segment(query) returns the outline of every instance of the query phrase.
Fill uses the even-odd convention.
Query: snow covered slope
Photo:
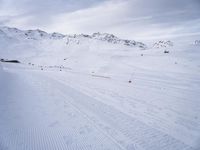
[[[23,63],[16,64],[0,62],[0,150],[38,150],[95,149],[160,150],[198,150],[200,138],[200,61],[199,59],[200,53],[198,44],[187,42],[183,42],[173,39],[173,46],[168,47],[154,48],[153,46],[154,40],[148,49],[146,45],[139,42],[119,39],[113,35],[96,33],[92,35],[64,35],[57,33],[50,34],[43,31],[37,30],[22,31],[14,28],[2,27],[0,30],[0,58],[7,59],[16,59]],[[170,53],[163,53],[167,49]]]
[[[58,33],[54,33],[50,34],[40,30],[30,30],[24,31],[14,28],[4,27],[0,27],[0,36],[3,44],[0,48],[0,54],[2,58],[10,57],[13,59],[22,59],[22,61],[27,63],[30,62],[35,63],[39,63],[45,65],[62,65],[64,59],[67,59],[67,63],[71,66],[83,66],[83,60],[87,61],[92,58],[93,59],[102,59],[101,55],[107,55],[113,52],[118,53],[126,51],[143,50],[147,48],[145,44],[131,40],[126,40],[120,39],[115,36],[111,34],[105,34],[95,33],[92,35],[86,35],[82,34],[78,35],[63,35]],[[91,57],[92,54],[95,57]],[[92,68],[94,64],[91,64]],[[106,56],[105,58],[110,56]]]

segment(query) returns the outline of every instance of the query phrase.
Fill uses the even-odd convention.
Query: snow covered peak
[[[3,26],[4,27],[0,27],[1,30],[5,32],[13,32],[18,33],[22,31],[16,28],[14,28]]]
[[[169,41],[161,40],[159,41],[155,43],[154,42],[153,48],[166,48],[173,47],[174,43],[173,45],[173,42],[168,40]]]
[[[97,32],[99,33],[94,33],[93,32],[92,37],[99,39],[119,39],[117,37],[112,34],[105,33],[101,33]]]
[[[92,34],[92,38],[100,40],[109,42],[110,43],[117,44],[121,44],[123,45],[132,47],[135,46],[139,47],[143,49],[146,49],[146,45],[140,42],[135,42],[137,41],[131,40],[121,39],[116,36],[112,34],[105,33],[101,33],[97,32],[99,33],[94,33]]]
[[[33,30],[20,30],[16,28],[4,27],[0,27],[0,30],[4,32],[7,36],[14,38],[21,39],[30,39],[34,40],[47,39],[60,39],[65,37],[64,35],[59,33],[55,33],[55,32],[51,34],[46,32],[39,29]]]
[[[64,34],[54,32],[54,33],[51,34],[51,38],[56,39],[61,39],[65,37],[65,35],[62,35]]]
[[[138,47],[141,49],[146,49],[146,45],[140,42],[137,42],[133,40],[129,40],[121,39],[116,36],[112,34],[104,33],[100,33],[98,32],[91,35],[83,34],[65,35],[59,33],[53,32],[55,33],[48,33],[44,31],[38,29],[34,30],[20,30],[16,28],[4,27],[0,27],[0,34],[5,34],[9,37],[14,38],[18,40],[45,40],[51,39],[54,40],[65,40],[66,44],[78,44],[88,42],[86,43],[90,44],[90,40],[97,41],[106,42],[112,44],[118,44],[123,46],[132,47]]]
[[[36,34],[40,36],[48,35],[49,34],[44,31],[37,29],[35,30],[29,30],[25,31],[26,33],[31,34]]]

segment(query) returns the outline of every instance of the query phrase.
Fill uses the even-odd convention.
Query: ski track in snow
[[[158,118],[154,112],[156,105],[152,103],[148,103],[144,100],[140,91],[145,91],[147,86],[152,85],[152,92],[156,92],[160,91],[159,95],[163,94],[161,90],[156,90],[161,83],[167,88],[175,88],[167,96],[167,98],[177,95],[175,105],[184,103],[184,99],[176,94],[179,90],[188,91],[182,86],[178,88],[179,83],[177,80],[177,85],[171,85],[170,81],[162,82],[162,79],[150,80],[144,76],[140,78],[136,76],[136,88],[134,89],[136,93],[131,96],[123,97],[116,91],[106,90],[101,93],[103,88],[93,85],[86,79],[91,78],[96,81],[105,82],[110,79],[102,79],[91,77],[85,77],[86,81],[80,82],[77,76],[71,81],[67,72],[58,74],[57,72],[51,71],[52,72],[27,69],[20,69],[11,65],[6,65],[3,74],[5,81],[10,81],[10,85],[2,80],[3,90],[1,97],[5,97],[0,101],[0,148],[3,150],[48,150],[95,149],[102,149],[155,150],[194,150],[195,148],[170,134],[162,130],[162,126],[170,130],[170,126],[167,125],[168,118]],[[138,117],[134,117],[133,113],[139,113],[133,109],[129,109],[129,113],[121,108],[109,104],[108,100],[114,101],[116,98],[115,104],[120,97],[124,101],[124,105],[130,104],[135,105],[139,105],[139,100],[142,107],[150,107],[147,116],[151,118],[155,123],[154,127]],[[156,128],[156,119],[161,122],[160,129]],[[137,80],[144,80],[143,84],[137,84]],[[194,121],[198,132],[199,123]],[[140,100],[135,99],[134,104],[134,96],[139,96]],[[162,110],[158,109],[156,113],[163,113]],[[70,82],[78,83],[79,87],[74,84],[70,84]],[[174,116],[178,114],[170,111]],[[125,84],[119,81],[117,84]],[[193,111],[198,112],[195,107]],[[166,105],[166,109],[171,108]],[[192,90],[188,93],[193,94]],[[185,100],[186,104],[190,104]],[[187,121],[185,121],[186,125],[187,127]]]
[[[7,102],[1,108],[1,118],[0,127],[1,133],[0,138],[1,143],[0,145],[2,149],[21,150],[37,149],[37,150],[70,149],[121,149],[121,148],[98,130],[91,125],[81,112],[74,108],[74,106],[69,103],[64,103],[66,102],[62,95],[60,97],[58,92],[49,91],[50,85],[46,84],[47,82],[52,81],[39,76],[35,76],[21,72],[20,74],[12,73],[15,77],[13,86],[20,86],[26,92],[20,91],[10,97],[3,99]],[[30,92],[34,92],[35,89],[37,93],[32,97],[30,97]],[[16,101],[16,97],[22,97]],[[6,92],[13,92],[11,91],[3,91]],[[50,86],[56,86],[55,84]],[[12,80],[14,78],[9,78]]]

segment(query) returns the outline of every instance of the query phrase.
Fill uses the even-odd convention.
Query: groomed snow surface
[[[151,48],[144,50],[132,47],[127,48],[120,45],[115,45],[89,39],[90,40],[81,37],[81,41],[85,40],[82,44],[76,45],[66,45],[65,39],[54,40],[32,40],[28,42],[19,41],[14,38],[0,37],[4,44],[0,50],[0,56],[6,59],[17,59],[21,61],[21,64],[7,63],[0,62],[0,150],[71,150],[75,149],[86,150],[115,150],[119,149],[128,150],[200,150],[200,63],[199,58],[200,54],[199,50],[200,46],[185,42],[179,45],[168,48],[169,53],[164,53],[165,48],[157,49]],[[8,48],[5,41],[10,42]]]

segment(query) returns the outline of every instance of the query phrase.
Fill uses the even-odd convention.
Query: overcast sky
[[[17,27],[23,29],[33,29],[38,28],[50,32],[60,32],[65,34],[82,33],[89,34],[95,32],[105,32],[112,33],[124,38],[139,39],[161,37],[179,36],[196,35],[200,35],[200,0],[0,0],[0,26],[6,26]]]

